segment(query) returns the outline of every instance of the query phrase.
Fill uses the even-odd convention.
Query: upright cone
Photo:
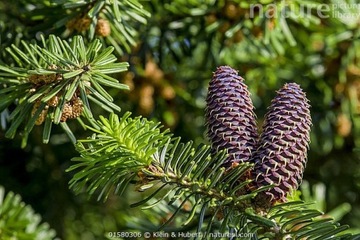
[[[277,96],[273,99],[266,115],[262,133],[259,142],[259,146],[254,156],[255,165],[254,170],[254,174],[255,184],[259,187],[274,184],[274,187],[259,194],[269,199],[271,203],[280,202],[286,202],[286,195],[293,190],[297,189],[302,180],[303,173],[307,159],[307,151],[310,138],[310,133],[311,119],[308,101],[300,86],[294,83],[286,84],[277,92]]]
[[[223,149],[227,149],[229,156],[223,166],[229,167],[234,163],[250,161],[251,156],[256,148],[258,135],[257,130],[255,116],[253,110],[253,106],[247,86],[243,83],[244,79],[238,75],[237,71],[228,66],[222,66],[217,68],[210,82],[207,99],[206,117],[208,130],[208,136],[211,142],[213,154]]]

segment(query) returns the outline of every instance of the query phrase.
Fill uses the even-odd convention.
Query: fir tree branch
[[[92,138],[79,141],[78,148],[81,157],[72,159],[79,162],[68,169],[68,171],[77,171],[70,183],[70,187],[79,193],[84,189],[90,196],[96,194],[102,199],[106,199],[114,187],[123,190],[130,182],[135,182],[138,191],[145,191],[154,190],[148,197],[131,206],[142,206],[153,209],[159,206],[164,209],[168,209],[172,214],[159,228],[165,228],[177,216],[182,218],[187,225],[197,226],[195,231],[216,232],[234,232],[253,233],[259,238],[264,239],[281,239],[289,237],[299,239],[303,237],[323,239],[344,239],[352,235],[343,233],[347,226],[339,226],[320,212],[316,210],[308,208],[308,204],[298,201],[284,203],[271,207],[271,202],[266,202],[263,197],[257,198],[259,192],[263,192],[273,186],[266,186],[256,189],[248,188],[252,180],[244,180],[247,173],[253,166],[248,163],[242,163],[226,172],[222,165],[228,155],[223,151],[211,157],[210,147],[205,145],[194,147],[192,142],[180,143],[180,138],[170,138],[169,132],[161,133],[159,125],[140,118],[131,119],[128,112],[120,120],[115,114],[111,114],[109,119],[103,118],[98,123],[100,129],[92,129],[95,133]]]
[[[9,117],[12,123],[5,135],[10,138],[14,137],[17,130],[23,122],[28,122],[23,129],[23,148],[26,144],[28,136],[34,125],[40,125],[47,119],[44,130],[44,142],[48,143],[52,124],[62,123],[63,127],[73,140],[75,139],[66,123],[68,119],[78,118],[82,114],[91,122],[93,118],[89,100],[105,110],[112,112],[113,110],[120,111],[119,107],[112,103],[113,98],[102,86],[107,86],[119,89],[129,89],[126,85],[119,83],[117,79],[113,78],[110,74],[126,71],[129,63],[124,62],[118,63],[116,57],[112,54],[114,47],[103,49],[100,40],[95,40],[86,46],[81,36],[76,36],[70,41],[65,41],[52,35],[47,39],[42,38],[42,46],[35,44],[30,44],[22,41],[22,50],[14,45],[6,49],[16,62],[18,66],[0,66],[0,81],[3,87],[0,91],[0,96],[2,100],[0,104],[0,111],[6,109],[10,104],[15,103],[16,107]]]

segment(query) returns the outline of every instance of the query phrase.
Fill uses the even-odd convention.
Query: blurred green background
[[[145,24],[129,15],[122,24],[133,26],[133,43],[127,46],[116,36],[99,36],[105,44],[112,45],[117,44],[116,49],[120,61],[130,62],[130,71],[118,76],[120,81],[130,86],[130,92],[109,89],[117,104],[125,111],[159,121],[184,141],[192,140],[197,143],[207,143],[205,132],[204,113],[207,85],[217,66],[228,65],[239,70],[239,74],[244,77],[251,93],[260,128],[267,107],[278,89],[286,82],[295,82],[301,85],[310,101],[313,124],[308,162],[304,177],[306,181],[302,188],[304,199],[317,201],[317,208],[334,215],[343,224],[349,224],[355,232],[360,230],[360,17],[358,1],[294,1],[290,3],[283,1],[204,1],[179,0],[171,1],[139,1],[151,15]],[[61,129],[54,128],[49,145],[42,144],[41,126],[35,128],[25,149],[20,149],[20,137],[12,140],[4,138],[7,112],[1,114],[0,149],[0,185],[21,195],[24,201],[29,204],[57,231],[57,235],[63,239],[102,239],[105,232],[139,228],[158,221],[154,215],[129,208],[129,204],[135,201],[131,188],[124,197],[113,196],[105,203],[90,199],[85,194],[76,196],[67,188],[72,173],[64,172],[71,164],[71,158],[78,154]],[[11,44],[19,44],[20,40],[35,40],[40,33],[47,34],[53,33],[65,38],[77,34],[86,35],[86,31],[65,33],[67,24],[57,24],[75,12],[80,16],[83,8],[66,10],[61,6],[67,1],[15,1],[0,1],[0,64],[11,65],[12,61],[4,49]],[[78,125],[69,123],[78,139],[89,136]],[[107,114],[98,109],[99,114]],[[91,4],[97,1],[87,1]]]

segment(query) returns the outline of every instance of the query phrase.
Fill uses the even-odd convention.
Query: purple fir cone
[[[253,111],[253,106],[247,86],[243,83],[244,79],[238,75],[237,71],[228,66],[219,66],[215,72],[209,84],[207,100],[206,116],[208,131],[208,136],[211,142],[212,152],[214,154],[220,150],[227,149],[229,155],[223,166],[229,167],[235,163],[250,161],[252,155],[257,145],[258,134],[257,132],[256,117]]]
[[[272,204],[276,202],[286,202],[286,197],[289,192],[297,189],[302,180],[303,173],[307,159],[307,152],[310,136],[311,119],[308,101],[305,94],[300,87],[300,86],[294,83],[285,84],[277,93],[277,96],[273,99],[266,115],[262,133],[260,137],[258,150],[254,153],[255,168],[254,166],[254,174],[255,184],[259,187],[274,184],[274,187],[263,192]]]

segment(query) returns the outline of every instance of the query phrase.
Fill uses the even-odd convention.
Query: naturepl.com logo
[[[249,18],[290,18],[294,19],[299,18],[307,18],[316,17],[321,19],[330,18],[338,18],[343,22],[360,24],[360,3],[355,3],[351,4],[343,3],[326,4],[322,3],[307,3],[303,4],[298,2],[293,2],[284,0],[276,3],[264,4],[257,3],[255,4],[250,4],[249,13]]]

